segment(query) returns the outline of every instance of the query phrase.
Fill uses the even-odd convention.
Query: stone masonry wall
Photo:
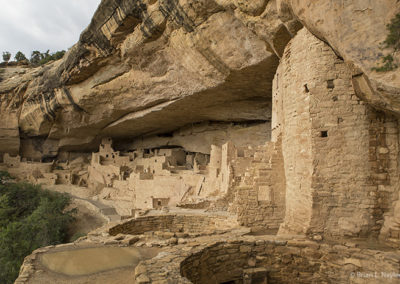
[[[351,75],[346,65],[333,52],[325,43],[317,42],[314,56],[318,56],[318,63],[313,61],[314,78],[306,78],[316,85],[310,87],[309,93],[312,127],[311,131],[313,160],[312,192],[313,198],[313,209],[310,230],[314,233],[322,233],[326,236],[365,236],[375,229],[375,222],[374,215],[376,197],[371,193],[376,191],[376,187],[370,181],[371,170],[368,157],[369,149],[369,135],[370,123],[374,120],[373,116],[374,110],[368,107],[355,95],[351,82]]]
[[[208,216],[196,215],[162,215],[158,216],[148,216],[136,218],[115,226],[109,229],[110,235],[127,234],[137,235],[152,231],[186,232],[193,233],[203,233],[218,229],[226,229],[236,227],[237,223],[230,219],[224,216],[220,216],[212,215]]]
[[[289,240],[270,236],[246,237],[225,240],[216,238],[204,243],[194,241],[183,246],[178,246],[170,249],[155,259],[141,262],[135,269],[135,277],[136,283],[164,283],[166,275],[172,283],[207,283],[211,284],[230,283],[229,281],[239,281],[235,283],[266,283],[264,282],[246,282],[246,275],[256,272],[265,275],[268,283],[356,283],[360,284],[381,283],[397,283],[399,272],[399,258],[391,252],[385,252],[340,245],[320,244],[315,242],[297,239]]]
[[[311,220],[312,200],[311,188],[312,164],[311,133],[311,129],[309,98],[302,84],[304,80],[301,76],[306,76],[304,62],[309,62],[311,58],[310,49],[314,47],[304,37],[305,31],[303,30],[296,36],[294,40],[288,43],[274,79],[273,90],[274,96],[273,113],[280,114],[273,117],[278,121],[272,121],[273,129],[273,137],[274,141],[281,133],[282,137],[282,148],[286,181],[286,204],[285,223],[281,228],[287,230],[289,226],[291,231],[299,233],[305,233]]]
[[[385,212],[389,211],[392,202],[397,194],[393,188],[398,174],[396,162],[398,155],[397,147],[398,141],[394,136],[390,136],[391,149],[387,147],[386,138],[395,124],[393,117],[379,112],[368,106],[355,95],[351,80],[351,75],[347,67],[326,44],[318,40],[306,30],[302,30],[287,47],[282,61],[275,78],[274,99],[283,101],[276,107],[283,106],[283,116],[275,116],[278,121],[274,123],[273,138],[281,131],[286,180],[286,212],[285,221],[280,229],[280,233],[299,233],[322,234],[328,237],[340,236],[365,237],[370,234],[377,236],[382,226]]]
[[[371,153],[370,158],[373,165],[384,174],[386,174],[385,179],[380,180],[375,178],[374,182],[377,184],[380,210],[382,210],[385,219],[380,234],[380,238],[395,244],[400,245],[400,193],[399,170],[399,166],[400,160],[397,153],[399,153],[399,134],[400,126],[397,117],[386,116],[385,120],[381,121],[383,135],[376,136],[376,139],[370,142],[371,147]],[[377,213],[382,214],[379,210]]]
[[[181,263],[181,274],[194,283],[222,283],[234,280],[241,280],[244,274],[250,269],[264,270],[268,283],[380,283],[373,281],[379,279],[386,281],[383,283],[395,283],[396,278],[385,277],[381,276],[381,272],[394,275],[399,273],[398,261],[386,259],[382,261],[378,260],[385,255],[372,251],[363,251],[359,249],[353,249],[342,246],[333,247],[329,245],[320,245],[316,243],[292,240],[288,241],[269,241],[259,240],[254,243],[243,241],[212,245],[202,251],[187,258]],[[376,279],[367,278],[363,280],[361,275],[374,274],[380,274]]]
[[[285,180],[283,166],[283,161],[281,149],[281,139],[277,143],[269,142],[264,146],[258,147],[254,154],[254,158],[249,169],[246,172],[242,181],[235,190],[235,196],[233,204],[230,209],[237,214],[239,224],[258,230],[269,229],[278,229],[284,218],[285,210]]]

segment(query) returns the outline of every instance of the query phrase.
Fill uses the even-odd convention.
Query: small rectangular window
[[[327,88],[329,89],[333,89],[334,87],[334,80],[333,79],[331,80],[327,80]]]

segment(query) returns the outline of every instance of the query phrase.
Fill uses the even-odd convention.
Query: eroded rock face
[[[400,82],[396,71],[379,73],[370,69],[380,64],[381,57],[389,51],[382,50],[380,44],[387,37],[386,25],[400,9],[395,0],[387,0],[382,2],[364,1],[337,2],[328,0],[321,0],[310,3],[286,0],[270,1],[213,0],[191,1],[186,0],[140,1],[127,1],[103,0],[88,28],[83,32],[79,41],[66,55],[64,59],[16,76],[4,76],[0,85],[2,115],[7,116],[7,125],[3,130],[5,136],[18,140],[18,128],[22,137],[38,137],[58,142],[57,148],[65,150],[96,149],[101,137],[130,138],[173,131],[188,124],[206,121],[231,122],[256,121],[264,122],[271,119],[268,113],[272,79],[286,44],[304,24],[315,35],[329,44],[351,67],[354,87],[357,95],[375,106],[395,112],[400,112],[399,86]],[[12,149],[5,145],[1,152],[16,152],[19,143],[13,143]],[[7,131],[16,132],[10,135]]]
[[[117,149],[136,149],[145,147],[150,148],[157,148],[167,145],[180,146],[188,151],[197,152],[210,155],[211,145],[221,146],[229,141],[236,145],[245,145],[254,147],[265,144],[265,142],[270,140],[271,124],[269,123],[250,122],[246,124],[240,123],[207,123],[191,124],[170,133],[147,136],[133,141],[120,141],[116,146]]]
[[[18,124],[13,125],[13,131],[19,129],[22,137],[39,137],[58,142],[57,147],[66,150],[96,149],[101,137],[108,136],[121,139],[170,132],[189,124],[208,121],[241,123],[249,121],[262,123],[270,121],[271,82],[285,45],[295,33],[296,29],[288,29],[278,17],[275,1],[259,1],[249,4],[244,1],[178,1],[174,0],[152,1],[120,1],[104,0],[97,10],[89,27],[83,32],[79,41],[62,60],[32,70],[21,76],[2,81],[0,88],[3,113],[17,113]],[[5,147],[0,152],[10,152]]]
[[[382,64],[382,57],[392,52],[392,49],[383,49],[382,44],[388,33],[386,26],[394,16],[400,12],[399,2],[394,0],[374,1],[365,0],[357,1],[335,1],[329,0],[307,1],[277,0],[282,21],[291,20],[295,18],[301,21],[308,30],[320,39],[328,43],[343,60],[353,67],[352,73],[354,85],[358,96],[369,103],[377,107],[400,113],[400,78],[398,69],[386,72],[376,72],[371,69]],[[400,57],[400,53],[396,52],[393,57],[398,61]]]

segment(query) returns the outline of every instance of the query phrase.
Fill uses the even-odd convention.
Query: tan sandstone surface
[[[3,160],[0,168],[21,180],[27,180],[53,190],[71,193],[77,203],[109,223],[70,244],[39,249],[26,258],[16,283],[49,283],[56,280],[67,283],[74,277],[53,271],[48,260],[58,252],[60,263],[68,260],[70,251],[92,247],[128,247],[160,250],[146,260],[135,260],[135,271],[122,268],[111,260],[107,269],[99,274],[89,268],[85,278],[100,283],[122,283],[123,278],[142,283],[396,283],[400,274],[400,138],[399,133],[400,93],[399,69],[385,72],[371,71],[390,50],[381,46],[387,34],[386,24],[400,11],[400,3],[394,0],[377,1],[211,0],[152,0],[130,1],[103,0],[86,30],[82,32],[79,42],[60,60],[41,67],[8,69],[0,83],[0,151]],[[84,283],[82,278],[70,283]],[[399,60],[398,50],[393,59]]]
[[[309,1],[278,0],[278,6],[283,19],[295,17],[316,36],[330,45],[336,53],[354,68],[352,72],[353,82],[356,88],[357,95],[372,105],[398,113],[400,109],[400,77],[397,69],[383,73],[373,71],[372,68],[377,67],[382,62],[382,57],[392,51],[390,48],[384,48],[383,43],[388,33],[386,27],[400,10],[399,3],[391,0],[379,1],[347,1],[343,0],[339,1],[323,0]],[[400,54],[397,50],[394,54],[395,60],[400,58]]]

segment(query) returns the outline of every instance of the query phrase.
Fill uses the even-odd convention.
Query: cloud
[[[87,27],[95,11],[101,0],[4,0],[0,0],[0,52],[4,51],[8,51],[15,55],[17,51],[22,51],[28,58],[33,50],[39,50],[43,52],[49,49],[52,52],[69,48],[78,41],[80,33]]]

